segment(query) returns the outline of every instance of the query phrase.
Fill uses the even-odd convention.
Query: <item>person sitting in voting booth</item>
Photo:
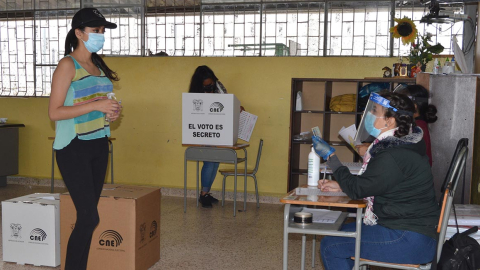
[[[396,93],[382,92],[380,94],[372,93],[370,97],[357,133],[360,139],[372,136],[376,138],[365,153],[363,165],[358,175],[352,175],[347,167],[343,166],[335,154],[335,149],[318,137],[313,138],[315,152],[327,161],[327,165],[331,168],[336,181],[326,180],[319,180],[319,188],[323,191],[345,192],[352,199],[366,199],[367,205],[361,231],[361,258],[371,260],[404,264],[419,264],[431,262],[435,255],[437,244],[436,226],[439,218],[440,210],[435,198],[432,173],[429,164],[422,130],[416,126],[414,120],[415,106],[408,96]],[[322,239],[320,251],[325,269],[350,270],[354,265],[354,261],[350,259],[355,253],[355,238],[327,236]],[[355,223],[343,224],[342,231],[355,231]]]
[[[207,66],[203,65],[197,67],[191,79],[189,93],[212,93],[225,94],[228,92],[223,85],[215,75],[213,71]],[[219,164],[218,162],[210,162],[204,161],[204,162],[201,172],[201,180],[202,188],[199,200],[203,207],[207,208],[211,208],[213,203],[218,203],[218,199],[213,197],[210,192],[211,187],[214,181],[218,170]],[[241,111],[245,109],[240,105]]]

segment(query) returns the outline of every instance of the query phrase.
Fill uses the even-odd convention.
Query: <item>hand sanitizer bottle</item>
[[[311,150],[311,151],[308,156],[308,186],[318,186],[319,175],[320,167],[320,158],[316,153],[312,145]]]
[[[435,58],[433,68],[433,74],[439,74],[440,72],[440,68],[438,60],[438,58]]]
[[[443,67],[442,68],[442,73],[447,74],[449,74],[450,68],[449,69],[450,65],[449,58],[447,57]]]

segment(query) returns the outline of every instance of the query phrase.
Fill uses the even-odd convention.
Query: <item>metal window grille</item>
[[[247,2],[212,0],[16,0],[0,0],[0,96],[49,96],[52,76],[59,59],[64,56],[64,42],[74,14],[80,7],[96,6],[108,20],[117,23],[118,28],[106,32],[106,43],[100,54],[119,56],[169,55],[174,56],[402,56],[408,55],[410,47],[390,37],[389,29],[392,24],[392,12],[397,19],[407,15],[416,22],[420,34],[433,33],[432,43],[440,42],[445,48],[443,54],[452,54],[451,37],[456,34],[462,47],[463,23],[426,25],[419,23],[420,18],[429,11],[417,0],[401,1],[350,1],[254,0]],[[463,13],[463,4],[453,5],[456,13]]]
[[[214,5],[202,5],[202,56],[250,56],[259,55],[260,49],[260,29],[261,5],[257,4],[234,4]]]
[[[390,14],[391,8],[391,1],[343,1],[341,2],[330,2],[328,13],[328,34],[327,55],[358,56],[389,56],[390,36],[389,30],[391,18]]]
[[[159,56],[200,56],[200,39],[201,31],[200,0],[177,0],[165,1],[155,0],[157,1],[147,2],[146,13],[146,29],[145,33],[146,45],[147,50],[146,55]]]
[[[276,50],[265,51],[264,56],[281,56],[285,55],[294,56],[323,56],[325,32],[324,22],[325,16],[325,2],[292,2],[280,3],[268,3],[264,5],[264,10],[263,21],[266,22],[262,25],[263,33],[262,39],[264,44],[275,44]],[[288,51],[282,55],[279,54],[278,46],[285,46]]]

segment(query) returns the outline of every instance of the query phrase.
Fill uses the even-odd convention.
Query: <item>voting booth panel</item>
[[[237,144],[240,109],[240,101],[232,94],[210,94],[188,93],[182,93],[182,144],[215,145],[233,145]]]

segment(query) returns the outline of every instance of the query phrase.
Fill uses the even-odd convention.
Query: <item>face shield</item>
[[[369,98],[358,129],[354,139],[356,144],[366,143],[370,143],[374,140],[387,128],[386,123],[385,114],[388,109],[390,109],[396,112],[398,110],[391,106],[389,100],[382,97],[376,93],[372,93]]]

